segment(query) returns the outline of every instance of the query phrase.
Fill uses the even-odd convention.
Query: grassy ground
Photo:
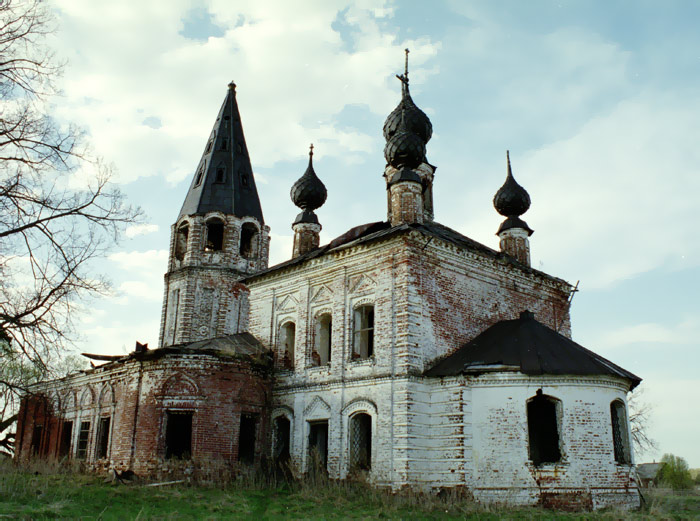
[[[579,514],[553,512],[539,509],[511,509],[478,507],[467,500],[450,497],[442,498],[413,495],[396,496],[361,485],[325,483],[319,486],[308,483],[263,487],[252,483],[215,487],[179,485],[159,487],[147,487],[142,484],[118,485],[105,484],[100,477],[48,470],[40,471],[21,471],[3,464],[0,468],[0,518],[21,519],[141,520],[152,519],[241,519],[420,519],[529,520],[552,519],[580,520],[665,519],[700,519],[700,492],[679,495],[661,491],[647,497],[647,505],[641,511],[630,513],[611,510],[602,512]]]

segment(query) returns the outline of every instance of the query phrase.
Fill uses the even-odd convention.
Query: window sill
[[[364,358],[359,358],[351,359],[350,358],[349,363],[354,366],[370,365],[374,365],[376,364],[376,360],[373,355],[372,357]]]

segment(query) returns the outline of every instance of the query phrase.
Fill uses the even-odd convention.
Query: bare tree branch
[[[55,83],[63,68],[44,38],[55,30],[54,19],[48,6],[39,0],[0,0],[0,350],[3,356],[0,360],[0,421],[13,414],[18,394],[32,382],[47,376],[75,338],[74,316],[77,305],[86,298],[109,291],[108,281],[93,272],[93,260],[104,255],[115,243],[126,225],[139,219],[140,211],[129,206],[119,189],[110,183],[111,169],[89,154],[83,132],[74,125],[58,122],[51,115],[48,102],[57,92]],[[0,445],[4,447],[8,439],[5,435]]]

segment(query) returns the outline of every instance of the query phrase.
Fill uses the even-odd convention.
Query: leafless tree
[[[628,396],[628,403],[629,415],[632,439],[635,447],[635,452],[639,455],[654,451],[658,448],[657,442],[649,435],[649,428],[653,411],[653,406],[644,399],[645,388],[640,386]]]
[[[63,69],[46,42],[46,36],[56,28],[47,4],[38,0],[0,0],[0,355],[45,375],[75,337],[74,314],[82,299],[107,292],[109,286],[105,279],[93,273],[93,260],[101,256],[115,243],[124,227],[139,218],[141,212],[125,203],[123,194],[110,183],[111,170],[90,155],[81,131],[75,126],[57,121],[51,114],[51,103],[55,102],[57,92],[56,83]],[[6,378],[8,374],[1,374],[0,385],[7,389],[21,389],[25,382]]]

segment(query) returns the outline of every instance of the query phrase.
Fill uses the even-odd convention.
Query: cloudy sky
[[[644,378],[644,399],[653,406],[651,433],[660,449],[641,458],[648,461],[667,451],[686,457],[692,467],[700,467],[700,241],[697,233],[700,222],[700,34],[697,30],[700,4],[689,1],[500,1],[496,2],[288,1],[132,1],[54,0],[59,27],[52,44],[68,64],[53,111],[57,118],[84,126],[95,152],[117,168],[117,181],[131,200],[147,212],[146,224],[131,228],[102,266],[116,287],[113,297],[93,302],[81,320],[82,350],[104,353],[130,352],[136,340],[156,345],[170,225],[176,218],[230,80],[236,80],[241,114],[266,220],[272,229],[271,265],[290,257],[291,223],[297,211],[289,199],[289,187],[305,170],[309,142],[315,143],[315,169],[329,189],[328,202],[318,211],[324,243],[357,224],[385,219],[381,126],[398,101],[404,48],[410,47],[411,94],[433,121],[434,135],[428,146],[429,161],[438,166],[434,195],[437,220],[495,249],[500,218],[490,203],[505,176],[505,150],[510,149],[515,177],[529,192],[534,203],[524,218],[536,232],[531,239],[533,266],[580,285],[571,307],[574,339]]]

